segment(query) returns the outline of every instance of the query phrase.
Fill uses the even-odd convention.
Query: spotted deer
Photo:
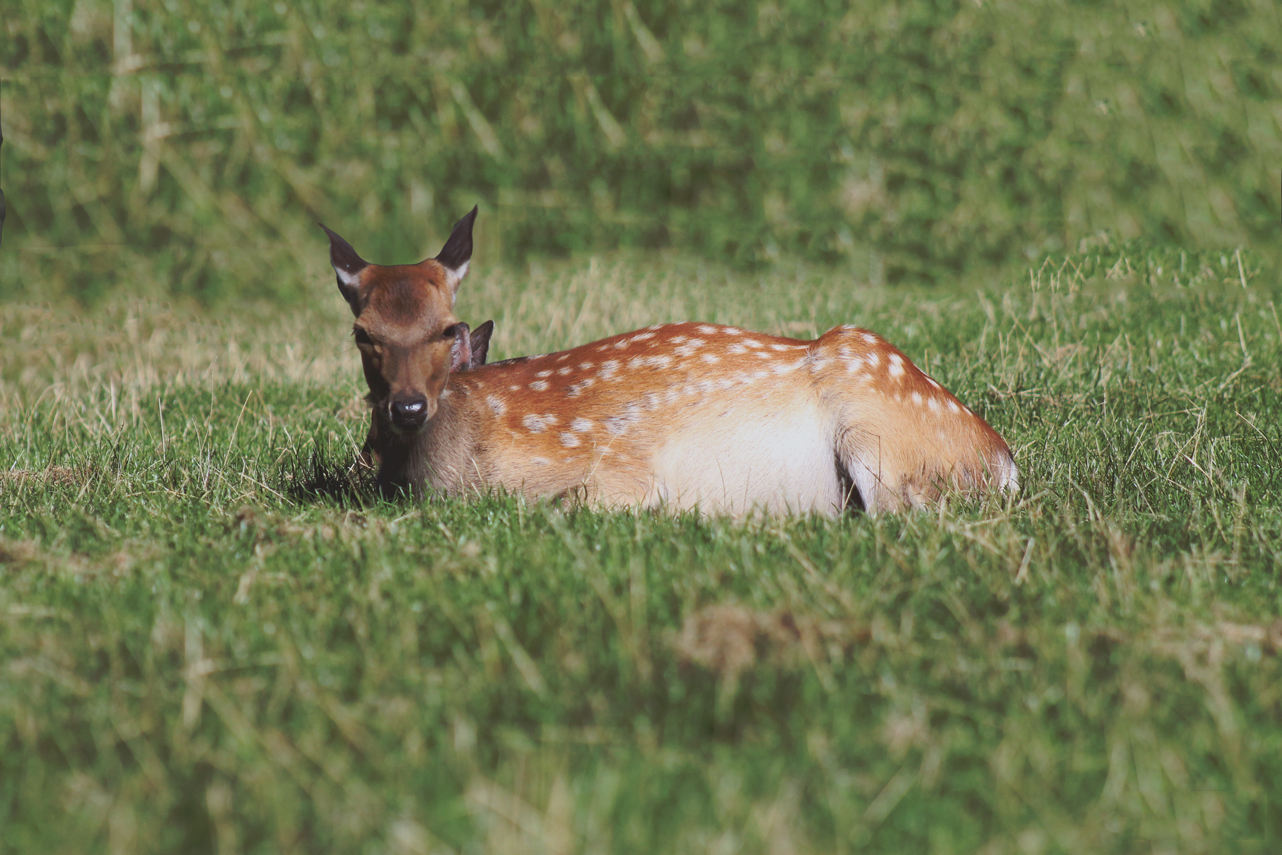
[[[987,423],[876,333],[848,326],[835,327],[811,342],[695,322],[660,324],[560,351],[487,364],[459,356],[468,333],[452,310],[472,254],[473,209],[457,224],[439,255],[413,265],[382,266],[365,262],[344,239],[326,228],[338,286],[356,316],[353,332],[361,357],[372,409],[370,446],[378,461],[377,484],[384,495],[440,493],[455,495],[497,489],[534,497],[573,498],[607,506],[696,508],[705,513],[741,515],[753,512],[838,514],[848,508],[891,512],[937,502],[946,494],[1018,490],[1018,471],[1006,442]]]

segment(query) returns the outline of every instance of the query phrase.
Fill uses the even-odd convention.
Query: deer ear
[[[467,272],[473,249],[472,232],[473,224],[479,210],[475,205],[472,210],[458,221],[445,245],[434,259],[446,269],[451,290],[456,293],[461,282]]]
[[[494,329],[494,320],[488,320],[470,333],[471,367],[478,367],[486,364],[489,343]]]
[[[320,224],[330,238],[330,259],[337,276],[338,288],[355,315],[359,313],[359,291],[360,273],[369,265],[355,251],[347,241],[324,225]]]
[[[457,322],[455,326],[455,332],[451,347],[451,356],[450,373],[467,370],[472,367],[471,337],[469,331],[469,326],[464,322]]]

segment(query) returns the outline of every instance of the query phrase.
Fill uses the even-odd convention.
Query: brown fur
[[[488,364],[473,358],[470,332],[453,313],[454,297],[470,260],[472,213],[457,225],[441,254],[418,264],[383,267],[366,263],[331,231],[331,260],[352,310],[373,412],[368,445],[379,461],[378,484],[387,494],[406,489],[420,497],[428,488],[452,494],[500,488],[536,497],[576,497],[611,505],[695,507],[712,512],[839,512],[853,501],[872,512],[932,504],[951,491],[1018,490],[1018,473],[1006,443],[993,429],[881,337],[863,330],[840,326],[809,342],[700,323],[661,324],[562,351]]]

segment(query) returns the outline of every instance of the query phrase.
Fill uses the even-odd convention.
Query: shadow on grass
[[[375,470],[358,457],[352,457],[349,449],[333,450],[325,440],[316,439],[309,449],[301,449],[295,454],[283,460],[278,475],[279,491],[294,502],[301,504],[328,503],[343,509],[367,507],[376,502]]]

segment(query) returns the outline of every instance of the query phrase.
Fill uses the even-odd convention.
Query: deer
[[[574,501],[610,508],[693,510],[706,515],[883,513],[935,506],[952,495],[1013,494],[1019,491],[1019,472],[1007,443],[990,425],[877,333],[841,325],[807,341],[699,321],[657,324],[563,350],[485,364],[491,325],[479,349],[453,309],[472,257],[475,207],[454,226],[439,254],[415,264],[381,265],[365,262],[346,240],[324,226],[340,292],[354,314],[353,337],[359,351],[372,415],[368,447],[377,462],[376,486],[383,497],[460,496],[496,490],[555,502]]]

